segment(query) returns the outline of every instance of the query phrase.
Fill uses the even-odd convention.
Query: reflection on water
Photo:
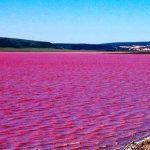
[[[1,53],[0,56],[0,137],[0,149],[24,149],[22,148],[32,149],[36,148],[43,149],[91,149],[96,148],[113,149],[114,144],[121,146],[130,141],[133,136],[145,136],[150,130],[150,93],[150,55],[129,55],[117,54],[75,53],[53,53],[49,54],[43,53]]]

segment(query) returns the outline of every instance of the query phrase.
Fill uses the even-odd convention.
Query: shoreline
[[[91,53],[107,54],[150,54],[150,51],[148,52],[130,51],[132,52],[128,51],[105,51],[89,50],[39,50],[37,49],[38,50],[33,49],[35,50],[26,49],[22,49],[18,50],[20,49],[15,50],[17,49],[11,50],[5,50],[1,49],[3,50],[0,49],[0,53],[89,53],[93,54]]]
[[[114,54],[118,55],[116,54],[120,55],[119,54],[134,55],[149,55],[150,53],[127,53],[119,52],[121,53],[115,52],[111,52],[113,53],[107,52],[0,52],[0,54],[11,54],[9,53],[14,54],[12,53],[17,54],[17,53],[19,54],[23,53],[21,54],[34,54],[32,53],[37,54],[41,54],[39,53],[44,54],[91,54],[89,53],[94,54],[107,54],[105,55],[110,54]]]
[[[125,146],[126,147],[122,150],[149,150],[150,148],[150,136],[148,137],[147,137],[142,140],[135,142],[134,141]]]

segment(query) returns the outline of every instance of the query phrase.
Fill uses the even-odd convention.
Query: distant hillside
[[[69,49],[76,50],[90,50],[105,51],[127,51],[132,50],[132,46],[133,48],[138,46],[141,47],[148,47],[149,49],[150,45],[150,42],[117,42],[119,43],[114,43],[98,44],[73,44],[65,43],[67,44],[61,43],[55,43],[55,45],[59,48]]]
[[[6,38],[0,37],[0,47],[3,48],[55,48],[57,47],[53,44],[49,42],[34,41],[32,40],[16,39],[14,38]]]
[[[60,43],[54,43],[38,41],[28,40],[12,38],[8,38],[0,37],[0,49],[1,53],[3,51],[77,51],[96,51],[115,52],[142,52],[150,53],[150,42],[122,42],[114,43],[96,44],[78,44]]]

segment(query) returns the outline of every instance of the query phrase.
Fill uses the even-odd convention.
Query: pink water
[[[1,53],[0,56],[0,149],[38,149],[42,150],[55,149],[91,149],[98,148],[105,149],[114,149],[113,145],[117,145],[120,147],[129,142],[134,135],[137,138],[141,136],[146,136],[150,131],[150,55],[101,54],[95,53]]]

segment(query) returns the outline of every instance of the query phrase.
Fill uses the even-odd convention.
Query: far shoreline
[[[0,48],[0,53],[92,53],[107,54],[150,54],[150,51],[146,52],[148,51],[120,51],[122,50],[118,51],[111,51],[109,50],[110,51],[103,50],[105,51],[101,50],[79,50],[63,49],[49,49],[45,48],[47,49],[43,48],[19,48],[21,49],[17,48]]]

